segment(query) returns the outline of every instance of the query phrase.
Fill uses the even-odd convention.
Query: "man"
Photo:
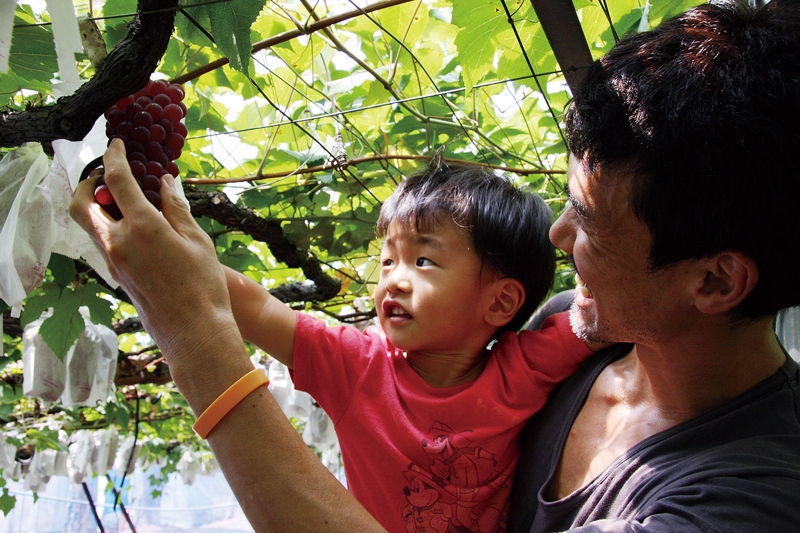
[[[513,531],[795,531],[800,521],[800,451],[798,367],[787,360],[771,329],[771,319],[780,308],[800,304],[798,246],[800,225],[794,204],[800,195],[800,79],[800,22],[797,9],[775,2],[752,14],[708,6],[693,10],[661,33],[647,34],[619,47],[593,67],[568,117],[572,156],[569,180],[571,206],[550,232],[555,243],[573,255],[580,280],[572,317],[575,330],[588,339],[628,342],[592,356],[532,422],[522,453],[509,527]],[[114,142],[104,158],[106,180],[125,219],[112,221],[92,199],[92,179],[79,186],[70,213],[92,236],[170,364],[171,375],[196,413],[202,413],[232,384],[252,369],[232,314],[225,279],[211,243],[174,192],[170,180],[162,177],[162,216],[146,200],[132,177],[120,142]],[[207,437],[242,507],[257,531],[380,531],[379,527],[310,453],[263,386],[232,406]]]
[[[551,241],[573,257],[578,288],[571,309],[571,326],[585,341],[629,343],[596,355],[553,395],[546,409],[532,420],[523,439],[508,531],[665,532],[690,531],[797,531],[800,524],[800,379],[797,364],[786,356],[772,329],[776,312],[800,301],[798,286],[800,226],[797,205],[800,194],[800,11],[788,2],[776,1],[754,12],[743,7],[705,5],[618,45],[591,68],[568,113],[567,127],[571,150],[568,181],[570,205],[551,229]]]

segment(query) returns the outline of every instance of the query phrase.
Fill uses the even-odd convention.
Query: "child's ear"
[[[758,268],[754,260],[740,252],[726,251],[700,262],[704,263],[705,275],[698,285],[694,292],[695,304],[698,310],[706,314],[724,313],[734,308],[752,291],[758,280]]]
[[[486,322],[495,327],[500,327],[504,326],[512,320],[525,301],[525,289],[521,282],[512,278],[504,278],[493,281],[493,297],[487,310],[485,316]]]

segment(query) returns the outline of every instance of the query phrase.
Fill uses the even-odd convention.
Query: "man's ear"
[[[524,287],[520,281],[512,278],[497,279],[493,282],[492,299],[485,315],[486,322],[495,327],[502,327],[509,323],[523,304],[525,300],[525,291]]]
[[[709,259],[703,261],[706,268],[705,276],[699,284],[694,294],[696,307],[703,313],[711,314],[727,312],[734,308],[752,291],[758,280],[758,267],[753,259],[739,252],[727,251],[718,254]]]

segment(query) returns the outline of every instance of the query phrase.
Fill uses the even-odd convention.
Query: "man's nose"
[[[553,224],[550,229],[549,236],[551,241],[555,246],[572,255],[576,234],[576,214],[572,206],[568,205],[567,207]]]

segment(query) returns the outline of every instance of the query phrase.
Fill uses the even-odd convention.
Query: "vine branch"
[[[130,22],[128,34],[113,49],[95,75],[71,95],[59,98],[55,104],[31,108],[20,112],[0,112],[0,147],[15,147],[27,142],[47,143],[57,139],[80,141],[87,135],[103,112],[125,96],[134,93],[146,85],[167,47],[174,25],[175,10],[179,0],[139,0],[136,17]]]

